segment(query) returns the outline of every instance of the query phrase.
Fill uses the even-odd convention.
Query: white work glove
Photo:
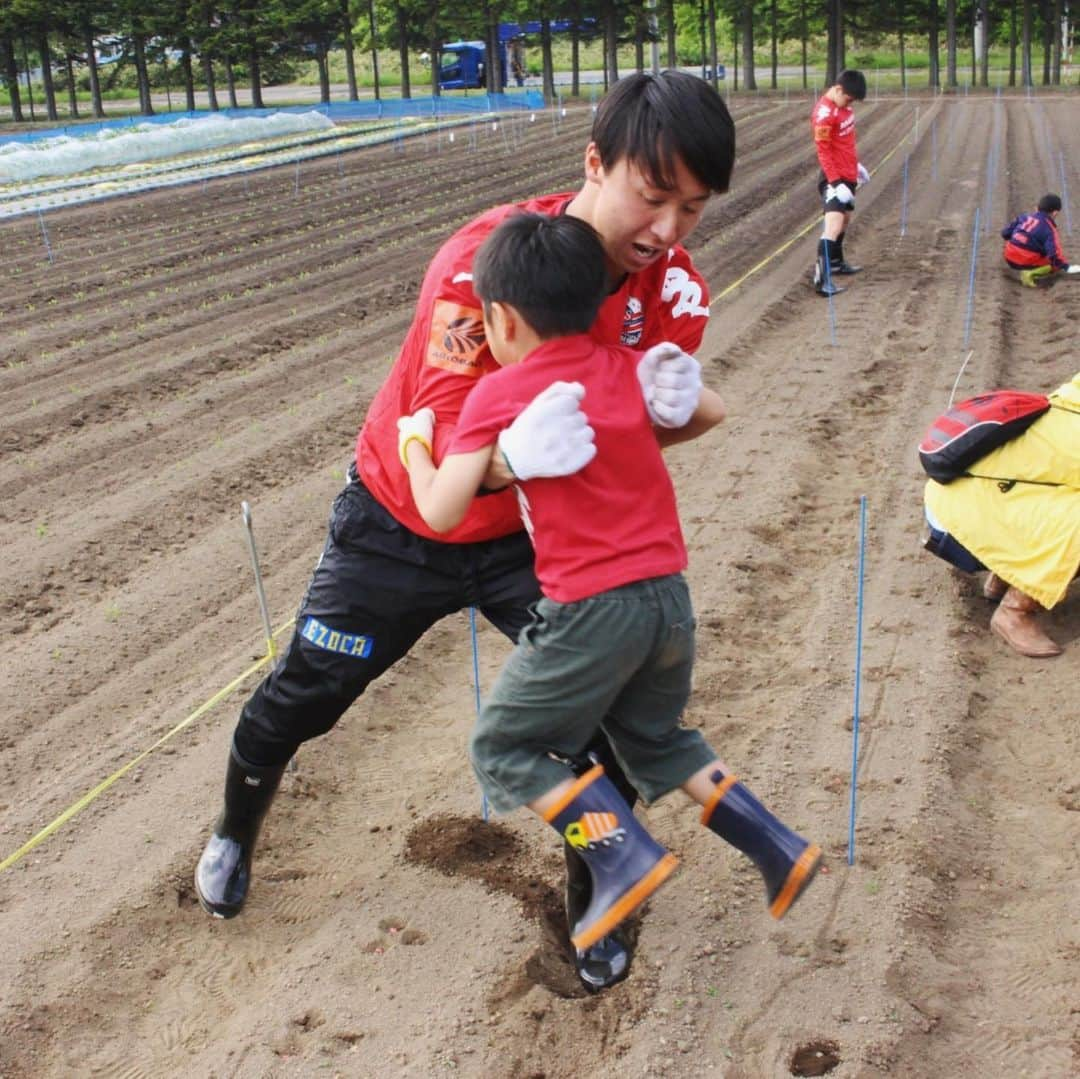
[[[398,443],[399,456],[404,466],[408,470],[408,462],[406,454],[406,449],[410,441],[419,441],[432,455],[432,448],[435,414],[431,408],[422,408],[414,414],[400,417],[397,421],[397,427],[399,432]]]
[[[854,194],[851,189],[847,184],[841,182],[835,185],[828,185],[826,188],[826,202],[834,198],[843,204],[848,205],[853,203],[854,199]]]
[[[673,343],[664,342],[649,349],[638,363],[637,373],[648,415],[654,424],[667,428],[681,428],[687,424],[697,407],[702,387],[699,362]]]
[[[1069,264],[1064,272],[1071,275],[1080,274],[1080,264]]]
[[[570,475],[582,469],[596,455],[595,434],[579,405],[586,392],[581,383],[555,382],[535,397],[507,428],[500,432],[497,443],[507,465],[514,477],[519,480]]]
[[[860,185],[866,184],[870,181],[871,177],[869,172],[863,164],[859,163],[857,166],[857,180]]]

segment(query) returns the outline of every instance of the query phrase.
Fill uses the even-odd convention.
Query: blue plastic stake
[[[828,256],[823,259],[825,276],[826,287],[828,294],[830,337],[830,344],[835,347],[837,343],[836,332],[836,322],[834,302],[834,298],[831,288],[831,277],[830,260]]]
[[[49,263],[53,265],[54,259],[42,210],[40,208],[38,212],[39,221]]]
[[[935,115],[932,125],[932,179],[936,182],[938,177],[937,160],[937,119]]]
[[[909,156],[905,156],[904,160],[903,169],[902,197],[900,227],[900,237],[904,237],[906,233],[907,209],[909,166]]]
[[[979,208],[976,206],[974,216],[972,252],[969,279],[969,286],[963,346],[966,350],[970,337],[973,306],[976,262],[979,236]]]
[[[476,625],[476,612],[474,607],[469,607],[469,613],[473,660],[473,673],[476,711],[479,718],[481,703],[478,657],[478,647]],[[489,809],[486,794],[482,794],[482,819],[487,822],[489,818]]]
[[[864,594],[863,590],[865,557],[866,520],[867,502],[866,495],[861,495],[860,500],[860,534],[857,579],[857,614],[853,722],[852,765],[849,822],[848,853],[847,860],[849,866],[854,864],[854,842],[856,807],[857,774],[860,713],[861,668],[863,611]]]

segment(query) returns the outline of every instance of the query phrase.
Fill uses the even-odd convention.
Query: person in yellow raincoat
[[[1063,650],[1038,626],[1037,613],[1060,602],[1080,568],[1080,372],[1049,396],[1052,407],[1016,438],[995,449],[969,467],[969,474],[945,485],[929,479],[925,489],[925,511],[931,534],[926,546],[966,570],[989,569],[983,592],[988,599],[1000,601],[990,622],[991,630],[1021,655],[1042,658],[1058,655]]]

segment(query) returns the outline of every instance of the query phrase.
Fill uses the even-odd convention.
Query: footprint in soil
[[[491,891],[509,895],[519,901],[523,914],[541,927],[543,942],[526,962],[525,973],[529,981],[561,997],[581,997],[587,994],[576,973],[567,933],[563,902],[560,890],[521,869],[523,845],[519,837],[497,822],[446,815],[438,815],[418,823],[406,838],[405,859],[411,863],[428,867],[450,877],[466,877],[477,880]],[[636,923],[627,929],[636,938]]]

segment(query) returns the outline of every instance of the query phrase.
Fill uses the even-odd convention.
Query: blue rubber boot
[[[286,766],[255,767],[241,761],[233,748],[230,753],[226,775],[224,807],[196,868],[195,887],[199,902],[207,913],[220,918],[231,918],[240,913],[250,886],[251,864],[259,829],[277,790]]]
[[[709,777],[717,786],[712,799],[703,809],[701,820],[712,831],[744,853],[756,864],[764,879],[770,915],[781,919],[813,878],[821,864],[822,850],[779,822],[734,775],[726,776],[718,770]]]
[[[643,903],[677,867],[677,859],[658,844],[639,823],[612,783],[605,777],[602,765],[597,765],[577,780],[561,801],[546,812],[543,816],[582,857],[592,877],[592,893],[589,906],[571,928],[571,941],[576,949],[586,950],[608,935]]]

